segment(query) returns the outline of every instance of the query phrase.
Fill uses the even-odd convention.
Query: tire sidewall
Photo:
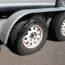
[[[46,40],[47,36],[47,29],[44,18],[42,22],[42,19],[39,17],[34,17],[29,20],[28,21],[27,23],[29,23],[25,25],[23,29],[20,33],[17,44],[18,50],[20,53],[21,54],[30,54],[39,50],[40,48],[41,50],[41,48],[44,44]],[[34,25],[33,24],[39,25],[42,29],[43,33],[44,36],[43,36],[42,40],[38,46],[32,49],[28,48],[26,48],[22,42],[22,38],[24,35],[24,31],[25,33],[27,29],[28,30],[30,26]],[[34,22],[34,21],[38,21],[39,22]]]

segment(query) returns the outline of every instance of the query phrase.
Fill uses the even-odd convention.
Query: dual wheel
[[[39,15],[35,16],[34,16],[29,19],[30,20],[23,21],[19,23],[16,25],[15,26],[12,31],[11,34],[11,38],[10,36],[12,43],[12,45],[15,49],[18,54],[23,55],[27,55],[35,52],[41,49],[43,46],[47,38],[47,36],[48,30],[45,22],[45,18]]]
[[[47,26],[45,22],[45,18],[40,15],[35,15],[37,16],[34,16],[29,19],[25,21],[20,22],[14,26],[11,32],[11,38],[10,36],[12,44],[12,45],[15,49],[18,54],[23,55],[27,55],[35,52],[41,49],[43,46],[47,38],[48,30]],[[52,32],[54,36],[56,36],[57,39],[61,41],[64,41],[65,39],[65,12],[63,12],[54,17],[52,23],[51,21],[51,26],[50,26],[52,31],[50,32]]]

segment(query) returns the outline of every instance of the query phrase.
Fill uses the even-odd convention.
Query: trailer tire
[[[54,18],[51,23],[50,27],[52,27],[50,29],[52,30],[50,31],[55,38],[60,41],[65,41],[65,12],[61,12],[63,13],[60,13],[54,17]]]
[[[47,29],[47,26],[46,26],[45,19],[44,18],[42,18],[42,16],[33,16],[30,20],[27,20],[27,22],[24,23],[23,25],[22,22],[19,23],[13,28],[14,31],[11,33],[11,40],[13,38],[15,39],[14,46],[13,47],[15,47],[16,52],[21,55],[27,55],[33,53],[41,49],[44,44],[47,38],[48,29]],[[36,36],[38,34],[39,31],[41,35],[39,35],[41,37],[39,38],[40,39],[40,42],[38,41],[37,42],[35,41],[33,42],[33,38],[34,38],[34,36]],[[26,35],[30,35],[31,34],[30,38],[27,37],[27,39],[29,39],[32,40],[32,41],[30,41],[30,44],[32,44],[32,45],[28,45],[27,47],[26,44],[29,40],[26,42],[26,39],[25,38]],[[34,27],[35,28],[38,29],[38,32],[35,32],[36,31],[35,29],[34,30],[32,29]],[[38,26],[40,28],[38,29],[36,26]],[[36,42],[37,45],[34,44],[33,43],[35,43]],[[24,39],[24,41],[22,39]],[[38,42],[40,43],[38,44]],[[32,31],[30,32],[30,31]],[[15,32],[17,32],[15,33]],[[35,33],[33,34],[33,33]],[[15,37],[17,37],[15,38]],[[31,30],[30,30],[31,29]],[[30,30],[30,31],[29,30]],[[33,30],[33,31],[32,30]],[[15,31],[15,32],[14,31]],[[36,38],[36,37],[35,37]],[[34,46],[35,45],[35,46]]]

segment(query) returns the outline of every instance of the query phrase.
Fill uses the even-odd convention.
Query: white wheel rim
[[[22,41],[25,47],[28,48],[34,48],[38,46],[42,40],[43,34],[43,32],[40,26],[38,25],[31,25],[33,26],[29,28],[31,29],[29,29],[27,35],[25,35],[22,39]]]
[[[65,20],[64,20],[61,27],[61,32],[64,37],[65,35]]]

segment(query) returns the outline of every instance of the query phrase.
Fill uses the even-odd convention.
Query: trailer
[[[57,40],[61,41],[65,41],[65,0],[7,0],[3,1],[5,0],[0,0],[0,39],[3,44],[10,44],[11,46],[18,54],[23,55],[27,55],[35,52],[41,49],[46,41],[47,40],[49,28],[51,28],[51,33],[50,35],[54,36],[58,39]]]

